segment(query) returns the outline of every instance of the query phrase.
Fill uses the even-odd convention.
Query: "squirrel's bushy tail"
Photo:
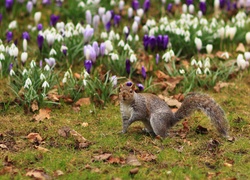
[[[220,134],[221,134],[226,137],[228,137],[228,123],[224,112],[220,106],[210,97],[206,95],[198,93],[189,93],[184,100],[181,106],[175,114],[175,121],[177,122],[184,118],[188,116],[195,110],[202,110],[209,118],[210,116],[211,121],[214,125]]]

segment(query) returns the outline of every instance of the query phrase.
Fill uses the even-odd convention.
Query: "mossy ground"
[[[1,148],[0,155],[2,163],[0,165],[1,179],[26,179],[26,173],[33,169],[40,170],[47,175],[53,178],[64,179],[110,179],[114,178],[127,179],[186,179],[204,179],[208,178],[223,179],[250,179],[250,156],[249,152],[250,146],[249,136],[250,132],[250,114],[249,110],[250,104],[250,86],[249,73],[245,73],[243,78],[237,78],[233,80],[234,85],[228,87],[223,89],[218,94],[212,91],[203,91],[213,97],[224,109],[230,123],[230,134],[235,137],[235,142],[230,142],[220,137],[210,123],[207,117],[199,112],[195,113],[187,119],[190,130],[184,133],[185,138],[182,131],[183,127],[181,122],[171,129],[170,136],[162,141],[146,134],[142,132],[142,123],[134,123],[129,129],[127,134],[120,134],[121,126],[121,119],[119,110],[119,106],[111,104],[102,109],[95,108],[93,105],[86,106],[82,106],[79,112],[73,111],[71,105],[64,104],[51,107],[51,118],[38,123],[38,122],[31,121],[33,114],[25,114],[22,107],[16,105],[12,105],[2,108],[0,124],[0,144],[5,144],[7,148]],[[75,130],[91,142],[89,147],[79,150],[73,137],[63,137],[58,134],[58,130],[66,126]],[[49,150],[48,152],[42,152],[35,148],[35,144],[28,141],[26,137],[30,132],[39,133],[44,140],[39,146],[43,147]],[[129,173],[134,167],[126,163],[126,158],[133,153],[141,163],[138,173],[132,175]],[[112,162],[106,158],[104,161],[96,161],[94,156],[103,154],[109,152],[116,161]],[[208,129],[208,134],[197,134],[196,129],[199,125]],[[5,87],[1,89],[1,100],[6,99],[9,90]],[[61,170],[64,174],[58,177],[54,174],[57,170]],[[6,170],[6,163],[10,164],[12,170]],[[87,127],[82,126],[83,122],[89,123]]]

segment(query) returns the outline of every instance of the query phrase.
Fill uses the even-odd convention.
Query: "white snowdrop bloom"
[[[28,53],[27,52],[23,52],[21,55],[21,60],[23,64],[27,61],[28,55]]]
[[[43,88],[45,89],[49,87],[49,83],[45,80],[42,85]]]
[[[120,36],[119,33],[116,33],[115,38],[116,36],[116,40],[120,40]]]
[[[138,16],[142,18],[143,14],[144,14],[144,10],[141,8],[139,8],[139,10],[138,8],[136,12]]]
[[[22,71],[22,75],[25,76],[27,73],[28,75],[28,72],[26,68]]]
[[[5,48],[3,44],[1,44],[0,47],[0,52],[4,52],[5,50]]]
[[[171,56],[169,52],[170,51],[166,52],[167,53],[163,54],[162,59],[166,61],[164,62],[169,62],[170,58],[171,60]]]
[[[57,51],[56,53],[55,49],[52,48],[50,51],[49,55],[51,55],[49,56],[57,55]]]
[[[33,59],[30,63],[30,67],[31,69],[37,66],[36,65],[36,64],[34,60]]]
[[[101,36],[102,39],[106,39],[108,36],[107,32],[103,32],[102,31]]]
[[[132,42],[133,40],[133,38],[130,34],[127,38],[127,42],[128,41]]]
[[[137,58],[135,54],[131,54],[129,59],[131,63],[138,61],[137,60]]]
[[[233,40],[234,37],[236,33],[237,29],[236,27],[228,27],[230,28],[226,28],[226,37],[229,37],[231,41],[232,40]]]
[[[84,69],[84,73],[83,73],[85,78],[89,77],[90,76],[88,72],[87,73],[86,69]]]
[[[136,40],[134,41],[139,41],[139,35],[137,33],[134,38]]]
[[[134,54],[134,51],[131,49],[129,49],[129,55]]]
[[[180,69],[179,72],[181,74],[185,74],[185,70],[184,69]]]
[[[86,86],[87,84],[87,80],[85,79],[83,79],[83,85]]]
[[[135,35],[138,31],[138,27],[139,27],[137,22],[135,20],[132,25],[132,31]]]
[[[84,8],[85,7],[85,3],[81,1],[78,3],[78,7]]]
[[[250,45],[250,32],[247,32],[245,36],[246,43],[249,45]]]
[[[8,52],[10,56],[17,57],[18,55],[19,50],[18,49],[14,43],[12,43],[12,45],[8,48]]]
[[[110,3],[111,6],[114,6],[116,4],[115,1],[116,0],[111,0]]]
[[[203,65],[200,59],[197,63],[198,67],[201,68],[203,67]]]
[[[44,68],[45,71],[50,71],[50,67],[47,63]]]
[[[194,13],[195,9],[194,5],[192,4],[191,3],[188,7],[189,13],[192,14]]]
[[[194,66],[198,65],[197,64],[197,61],[194,59],[191,60],[191,65]]]
[[[11,21],[8,27],[9,29],[13,29],[17,28],[17,22],[18,21],[15,20]]]
[[[70,74],[68,70],[66,73],[65,71],[64,77],[69,78],[70,76]]]
[[[110,40],[106,40],[105,43],[105,54],[109,54],[112,50],[113,52],[113,46],[111,41]]]
[[[118,44],[118,46],[124,47],[125,44],[123,40],[120,40]]]
[[[240,54],[237,56],[237,60],[235,61],[237,61],[237,65],[240,69],[244,70],[247,66],[247,63],[244,58],[242,54]]]
[[[23,39],[23,51],[27,51],[27,39]]]
[[[211,54],[211,53],[213,49],[213,45],[211,44],[207,44],[206,47],[207,54]]]
[[[187,13],[187,10],[188,8],[186,4],[183,4],[182,7],[182,11],[183,13]]]
[[[198,67],[196,70],[196,75],[201,75],[202,73],[201,69]]]
[[[227,52],[225,52],[221,54],[221,58],[222,57],[226,59],[230,58],[229,57],[229,53]]]
[[[119,58],[118,54],[114,53],[111,53],[109,54],[112,60],[115,61],[113,60],[118,60]]]
[[[218,29],[218,33],[220,38],[223,39],[224,39],[225,35],[225,28],[224,27],[220,27],[222,28]]]
[[[64,39],[62,35],[57,33],[55,36],[55,40],[57,40],[59,42],[63,41],[63,39]],[[67,35],[66,36],[67,38]],[[71,37],[71,36],[70,35],[70,37]]]
[[[36,26],[38,24],[41,18],[42,13],[40,12],[35,12],[34,15],[34,19]]]
[[[10,76],[14,76],[15,74],[14,70],[12,68],[10,71]]]
[[[112,30],[109,32],[109,40],[112,40],[110,41],[115,40],[116,36],[115,32]]]
[[[210,70],[207,66],[204,70],[204,74],[211,74]]]
[[[205,67],[210,68],[211,67],[210,63],[210,59],[207,57],[204,62],[204,67],[207,68]]]
[[[202,36],[202,31],[200,30],[196,32],[197,36]]]
[[[30,87],[31,85],[32,87],[32,82],[30,78],[28,77],[25,82],[24,88],[25,88],[29,89]]]
[[[67,81],[67,77],[64,77],[62,81],[62,82],[64,85]]]
[[[245,52],[244,55],[245,58],[248,62],[250,59],[250,52]],[[0,57],[0,59],[1,59],[1,58]]]
[[[131,49],[129,45],[129,44],[126,43],[124,47],[124,50],[130,50]]]
[[[196,37],[194,41],[195,41],[195,44],[198,51],[200,51],[202,47],[202,43],[201,39]]]
[[[0,53],[0,60],[5,60],[5,57],[3,53]]]
[[[40,80],[45,80],[46,78],[44,74],[42,72],[40,75]]]

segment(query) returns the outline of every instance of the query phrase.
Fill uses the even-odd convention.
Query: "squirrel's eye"
[[[130,90],[130,93],[134,92],[132,91],[134,90]]]

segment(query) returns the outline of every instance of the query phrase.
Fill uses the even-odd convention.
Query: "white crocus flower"
[[[246,43],[249,45],[250,45],[250,32],[247,32],[245,36]]]
[[[18,21],[15,20],[11,21],[8,27],[9,29],[13,29],[17,28],[17,22]]]
[[[41,18],[42,13],[41,12],[37,12],[34,14],[34,18],[35,24],[38,24]]]
[[[55,40],[55,34],[51,33],[49,33],[46,35],[46,39],[49,46],[52,46]]]
[[[27,51],[27,39],[23,39],[23,51]]]
[[[139,17],[142,18],[143,14],[144,14],[144,10],[141,8],[139,8],[139,10],[138,8],[136,12]]]
[[[112,50],[113,52],[113,46],[111,41],[110,40],[106,40],[105,43],[105,48],[106,46],[105,50],[105,54],[109,54]]]
[[[135,35],[138,31],[138,28],[139,26],[137,22],[135,20],[132,25],[132,31]]]
[[[30,89],[29,88],[32,84],[32,82],[30,78],[27,78],[25,82],[24,88]]]
[[[244,55],[245,58],[248,62],[250,59],[250,52],[245,52]],[[0,57],[0,59],[1,59],[1,58]]]
[[[28,55],[28,53],[27,52],[23,52],[21,55],[21,60],[23,64],[27,61]]]
[[[195,44],[198,51],[200,51],[202,47],[202,43],[201,39],[196,37],[195,40]]]
[[[194,13],[195,9],[194,5],[192,4],[191,3],[188,7],[189,13],[192,14]]]
[[[207,44],[206,47],[207,54],[211,54],[213,49],[213,45],[211,44]]]

